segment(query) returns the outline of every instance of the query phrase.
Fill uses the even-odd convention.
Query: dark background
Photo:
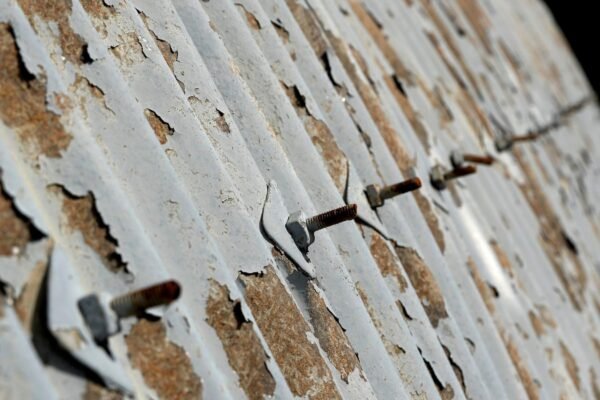
[[[595,0],[587,1],[581,0],[577,1],[557,0],[544,0],[554,15],[554,17],[565,35],[596,93],[600,93],[600,66],[598,54],[597,54],[600,43],[600,22],[599,18],[600,14],[596,11],[599,5]]]

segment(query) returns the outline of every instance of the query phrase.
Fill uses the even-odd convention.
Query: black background
[[[597,11],[600,6],[595,0],[587,1],[581,0],[577,1],[557,0],[544,0],[552,12],[559,26],[565,35],[596,93],[600,92],[600,68],[597,51],[600,44],[600,12]]]

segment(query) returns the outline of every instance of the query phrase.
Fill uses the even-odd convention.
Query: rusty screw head
[[[167,305],[179,298],[181,291],[180,284],[173,280],[169,280],[164,282],[141,289],[115,298],[110,302],[110,306],[115,313],[121,318],[139,314],[149,308],[161,305]]]
[[[314,242],[314,233],[319,230],[338,224],[342,222],[355,219],[357,214],[357,204],[351,204],[308,218],[302,211],[295,212],[290,215],[286,223],[286,228],[300,249],[306,251],[310,245]]]
[[[382,206],[386,200],[401,194],[419,189],[422,185],[421,180],[417,177],[416,177],[395,184],[382,187],[378,185],[374,184],[367,186],[365,192],[370,205],[374,208]]]
[[[431,169],[430,173],[430,177],[431,183],[434,188],[438,190],[442,190],[446,189],[447,185],[447,181],[472,174],[476,172],[476,167],[472,165],[460,166],[449,171],[441,165],[436,165]]]

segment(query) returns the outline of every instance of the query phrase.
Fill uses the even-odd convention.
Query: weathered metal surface
[[[594,95],[547,9],[537,0],[402,0],[58,0],[54,1],[0,0],[0,359],[0,398],[321,398],[442,399],[599,398],[600,392],[599,209],[599,114]],[[89,328],[77,302],[91,293],[101,301],[173,278],[181,284],[181,298],[165,308],[123,319],[98,337]],[[304,255],[284,225],[297,209],[310,216],[345,204],[358,204],[357,219],[320,230]],[[416,177],[422,179],[422,187],[410,194],[373,200],[373,190]],[[447,190],[437,190],[428,180],[436,165],[467,169],[478,161],[477,173],[451,180],[446,170],[438,174]]]

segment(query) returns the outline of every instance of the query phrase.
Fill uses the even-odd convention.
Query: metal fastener
[[[463,163],[468,162],[485,165],[492,165],[496,160],[490,155],[478,155],[466,153],[459,151],[453,151],[450,156],[451,162],[454,168],[461,166]]]
[[[306,251],[310,245],[314,242],[314,233],[319,230],[338,224],[342,222],[355,219],[357,215],[357,204],[351,204],[308,218],[307,218],[303,211],[298,211],[291,214],[286,223],[286,228],[294,240],[296,244],[301,250]]]
[[[503,136],[497,137],[495,141],[495,146],[498,152],[502,152],[510,149],[515,143],[522,142],[532,141],[537,139],[541,135],[538,133],[530,133],[523,135],[514,135],[509,137]]]
[[[435,165],[431,170],[430,174],[430,178],[432,186],[438,190],[443,190],[447,187],[446,183],[447,181],[461,177],[475,173],[477,169],[475,166],[471,165],[460,166],[451,170],[447,169],[441,165]]]
[[[149,308],[161,305],[167,305],[179,298],[181,291],[180,284],[173,280],[168,281],[137,290],[113,299],[110,303],[111,309],[116,313],[118,317],[123,318],[128,316],[137,315]]]
[[[421,180],[417,177],[416,177],[395,184],[382,187],[376,184],[368,185],[365,190],[366,195],[371,207],[375,208],[383,205],[386,200],[401,194],[419,189],[422,185]]]
[[[177,282],[170,280],[117,297],[111,300],[110,296],[106,293],[93,293],[81,298],[78,302],[78,306],[82,316],[95,340],[99,343],[104,342],[112,335],[119,331],[119,318],[140,314],[143,311],[151,307],[168,304],[175,300],[179,297],[181,290],[180,286]]]

